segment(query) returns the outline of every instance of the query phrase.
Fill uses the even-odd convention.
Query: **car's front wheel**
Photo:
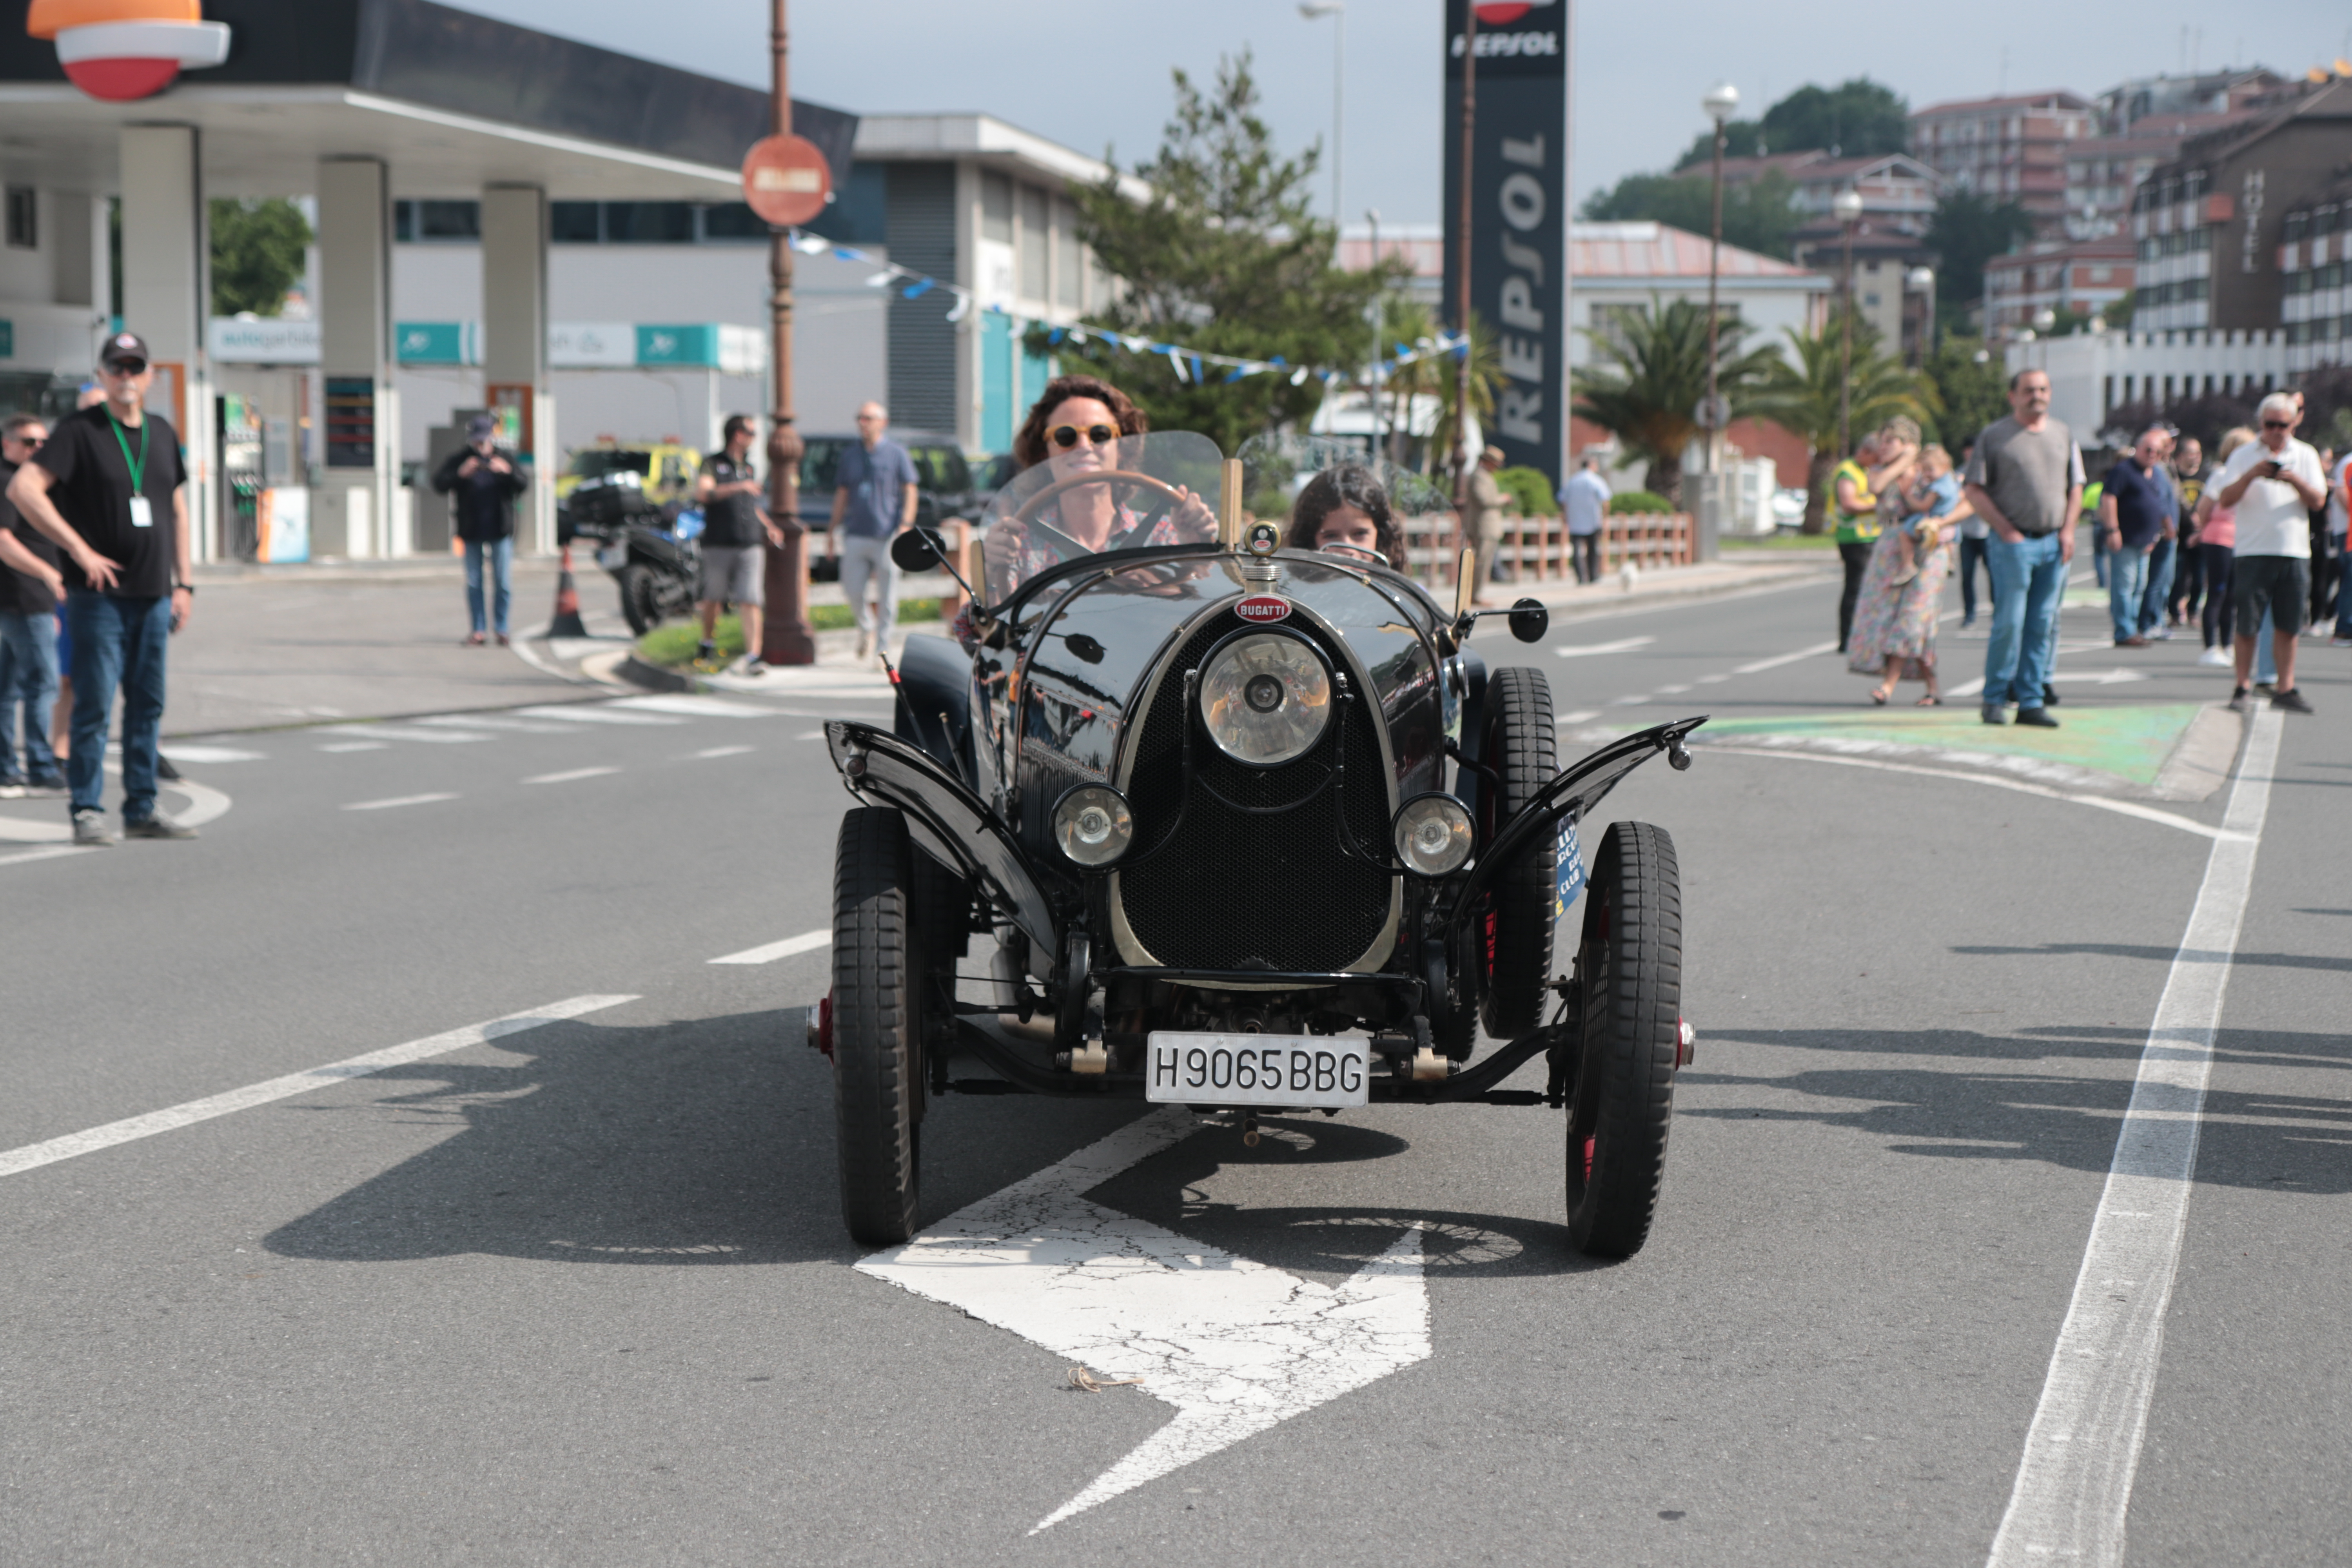
[[[1577,963],[1583,1004],[1581,1042],[1568,1112],[1566,1194],[1570,1240],[1587,1255],[1620,1258],[1637,1253],[1647,1238],[1661,1187],[1681,1038],[1680,996],[1682,934],[1677,860],[1671,836],[1654,825],[1619,821],[1605,835],[1591,875]]]
[[[856,1240],[873,1247],[899,1244],[914,1235],[919,1204],[919,1128],[922,1098],[921,1002],[912,846],[902,813],[889,807],[858,807],[845,815],[837,844],[833,952],[832,1031],[838,1152],[844,1219]]]

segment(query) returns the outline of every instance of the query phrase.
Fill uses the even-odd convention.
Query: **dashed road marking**
[[[387,742],[373,741],[362,741],[323,744],[318,748],[320,752],[330,753],[348,753],[389,749]]]
[[[1601,710],[1586,709],[1575,710],[1557,716],[1556,723],[1561,725],[1577,724],[1590,721],[1601,716]]]
[[[516,711],[529,716],[566,721],[572,722],[645,726],[656,725],[675,725],[686,722],[683,719],[664,715],[620,710],[612,703],[596,704],[549,705],[520,709]]]
[[[63,844],[4,855],[0,855],[0,865],[16,864],[100,852],[94,847]]]
[[[1635,650],[1654,644],[1657,639],[1652,636],[1643,636],[1598,644],[1558,646],[1552,650],[1558,658],[1567,658],[1606,656]]]
[[[333,728],[332,733],[369,740],[446,744],[488,742],[497,738],[490,733],[456,729],[398,728],[377,725],[340,725]]]
[[[786,957],[829,946],[832,941],[832,931],[828,928],[805,933],[709,960],[710,964],[751,965],[762,964]]]
[[[753,752],[756,748],[750,745],[731,745],[707,749],[693,753],[693,760],[706,760],[744,754]]]
[[[687,694],[656,694],[620,699],[604,706],[611,708],[699,717],[739,719],[774,717],[777,710],[753,704],[705,696]]]
[[[1736,668],[1728,673],[1734,675],[1748,675],[1760,672],[1835,651],[1838,644],[1832,639],[1789,653],[1748,663]]]
[[[348,811],[373,811],[447,801],[460,798],[457,793],[451,792],[437,792],[348,804],[340,808]]]
[[[623,770],[619,766],[603,765],[571,770],[528,777],[520,782],[529,784],[546,784],[571,782],[617,773]]]
[[[352,1079],[359,1078],[635,1000],[635,995],[583,995],[394,1047],[0,1153],[0,1178],[167,1131]]]

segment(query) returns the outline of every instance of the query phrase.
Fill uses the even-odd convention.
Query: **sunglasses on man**
[[[1069,424],[1055,426],[1046,432],[1046,438],[1063,450],[1074,449],[1082,438],[1096,447],[1108,445],[1118,440],[1121,433],[1116,426],[1101,422],[1082,427]]]
[[[2295,423],[2292,420],[2284,420],[2265,418],[2262,422],[2263,429],[2291,430]]]
[[[135,377],[144,373],[148,367],[144,361],[116,361],[102,367],[102,374],[127,378]]]

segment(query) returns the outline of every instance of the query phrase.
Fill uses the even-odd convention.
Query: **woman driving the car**
[[[1298,493],[1284,543],[1286,548],[1324,552],[1405,571],[1404,551],[1385,489],[1364,466],[1347,462],[1319,471]]]

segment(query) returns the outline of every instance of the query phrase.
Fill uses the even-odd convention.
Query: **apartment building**
[[[2005,337],[2032,324],[2042,310],[2095,314],[2128,295],[2134,288],[2136,247],[2128,237],[2117,237],[2095,240],[2037,242],[2023,251],[1989,260],[1984,270],[1984,322],[1989,333]]]
[[[2069,144],[2099,132],[2098,115],[2091,102],[2071,92],[2052,91],[1940,103],[1915,111],[1909,118],[1909,153],[1937,173],[1951,188],[1975,192],[1998,202],[2017,201],[2035,220],[2038,238],[2063,238],[2067,214],[2066,153]]]
[[[2287,367],[2294,372],[2352,362],[2352,169],[2287,211],[2283,219],[2277,261],[2281,285],[2281,322],[2287,346]]]

